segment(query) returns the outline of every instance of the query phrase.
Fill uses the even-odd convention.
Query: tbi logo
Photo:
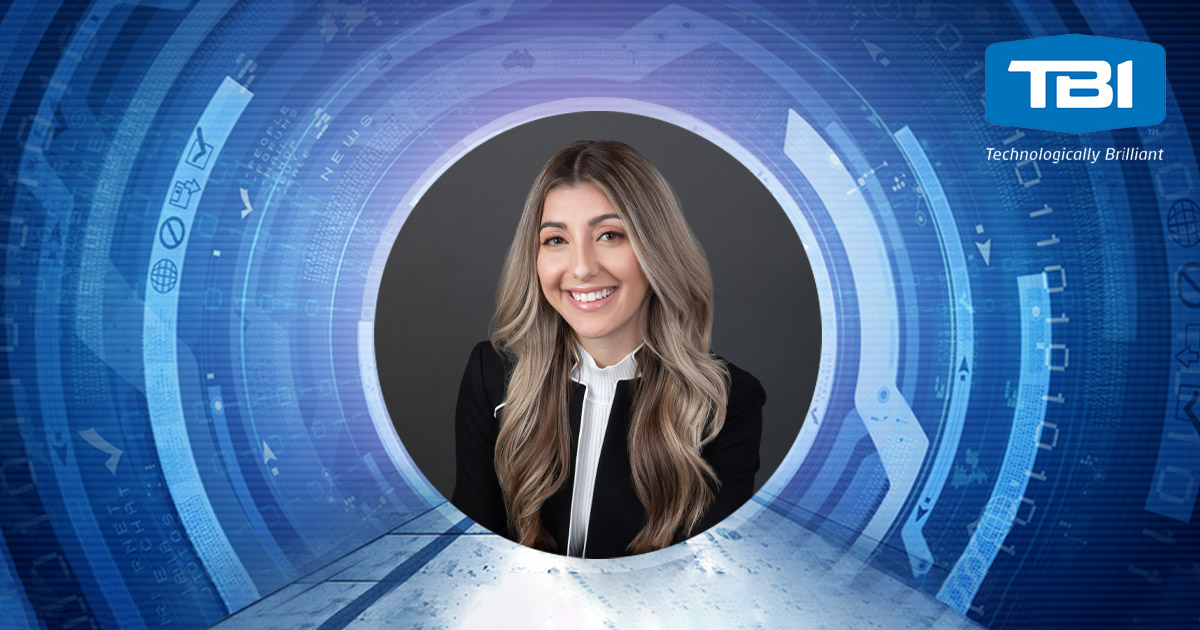
[[[993,44],[985,52],[985,110],[988,121],[995,124],[1077,133],[1161,123],[1165,116],[1165,51],[1159,44],[1074,34]]]

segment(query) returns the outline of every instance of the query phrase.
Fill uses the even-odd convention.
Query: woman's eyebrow
[[[613,213],[600,215],[589,220],[588,225],[589,227],[593,227],[606,220],[612,219],[616,219],[620,220],[620,215]],[[548,221],[541,224],[539,230],[550,228],[553,228],[566,230],[567,228],[566,223],[558,222]]]

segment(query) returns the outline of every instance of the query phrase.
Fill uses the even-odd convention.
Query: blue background
[[[1167,3],[1021,1],[956,5],[878,1],[844,4],[481,2],[461,4],[230,2],[59,3],[16,0],[0,20],[0,224],[4,229],[0,361],[0,613],[8,627],[204,627],[242,609],[250,627],[270,625],[272,617],[246,617],[279,592],[312,609],[303,625],[331,628],[372,621],[439,627],[502,616],[504,601],[537,594],[528,614],[607,625],[785,626],[853,617],[878,624],[936,608],[942,621],[995,627],[1191,627],[1200,621],[1200,425],[1192,409],[1200,397],[1200,210],[1196,206],[1196,18]],[[373,363],[373,313],[383,262],[410,209],[440,171],[487,138],[531,119],[582,110],[624,111],[679,124],[719,144],[759,176],[780,202],[808,251],[821,299],[823,346],[816,394],[791,454],[753,501],[716,531],[669,550],[599,566],[551,557],[473,531],[423,479],[394,432],[384,408]],[[984,49],[992,43],[1067,33],[1158,42],[1167,53],[1166,119],[1159,125],[1074,135],[990,125],[984,118]],[[1018,163],[985,161],[986,148],[1163,148],[1164,162]],[[379,578],[336,580],[341,562],[368,543],[392,545]],[[836,601],[843,584],[862,598]]]

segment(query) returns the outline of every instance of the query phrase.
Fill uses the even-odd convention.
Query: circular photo
[[[821,335],[816,288],[805,252],[789,220],[758,178],[720,148],[694,133],[661,121],[629,114],[586,112],[541,119],[504,132],[477,147],[446,170],[422,197],[399,233],[383,273],[375,321],[376,356],[384,398],[399,437],[420,470],[452,504],[483,527],[533,549],[582,558],[613,558],[663,549],[712,528],[750,500],[786,455],[803,423],[817,376]]]

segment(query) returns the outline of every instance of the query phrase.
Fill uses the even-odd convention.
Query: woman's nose
[[[580,280],[585,280],[596,274],[598,268],[597,259],[592,247],[587,244],[574,248],[571,263],[571,270],[573,275]]]

